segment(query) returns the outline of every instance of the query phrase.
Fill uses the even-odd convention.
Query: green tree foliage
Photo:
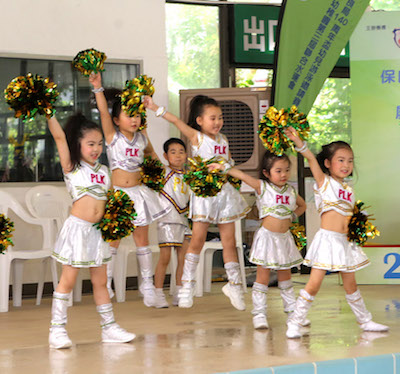
[[[370,6],[375,10],[400,10],[400,0],[371,0],[370,2]]]

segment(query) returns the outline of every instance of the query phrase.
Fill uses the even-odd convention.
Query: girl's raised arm
[[[182,132],[185,137],[187,137],[191,144],[197,146],[198,142],[198,131],[188,125],[180,119],[171,113],[170,114],[167,110],[162,116],[165,120],[172,123]],[[143,102],[145,107],[155,112],[160,107],[154,103],[153,99],[149,96],[145,96]]]
[[[55,141],[58,151],[60,159],[61,166],[64,172],[67,173],[71,171],[73,167],[71,161],[70,152],[67,141],[66,136],[62,128],[57,119],[54,116],[47,120],[49,129]]]
[[[91,74],[89,78],[89,82],[93,85],[97,106],[100,113],[101,122],[103,131],[107,144],[110,144],[116,132],[110,113],[109,113],[107,101],[104,94],[104,89],[102,88],[101,73]]]
[[[308,160],[311,171],[319,189],[322,186],[325,179],[325,175],[320,166],[315,156],[308,148],[306,143],[301,140],[297,132],[293,127],[289,127],[289,128],[285,130],[285,134],[288,138],[294,142],[296,147],[301,154]]]
[[[258,195],[261,193],[261,185],[260,180],[253,177],[234,167],[234,168],[229,169],[227,173],[233,177],[241,180],[247,184],[251,187],[256,191]]]

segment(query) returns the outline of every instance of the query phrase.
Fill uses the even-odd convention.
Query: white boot
[[[114,271],[115,260],[116,252],[115,248],[111,247],[111,261],[107,263],[107,291],[108,289],[110,299],[112,299],[114,296],[114,292],[112,288],[112,282]]]
[[[296,299],[292,281],[290,278],[289,280],[281,281],[278,282],[278,287],[280,290],[281,297],[283,302],[284,310],[284,312],[288,314],[288,319],[289,321],[290,317],[294,310],[296,305]],[[311,323],[309,319],[305,319],[304,322],[303,326],[309,326]]]
[[[200,255],[192,253],[187,253],[185,256],[182,279],[182,287],[179,291],[178,296],[178,306],[181,308],[191,308],[193,305],[193,299],[195,291],[195,285],[196,281],[195,277]]]
[[[142,283],[139,287],[139,291],[143,296],[143,301],[145,306],[150,307],[155,307],[156,301],[155,288],[153,282],[152,257],[152,253],[149,247],[146,246],[137,248],[137,258],[139,265],[142,279]]]
[[[239,263],[235,262],[229,262],[224,265],[227,275],[229,281],[222,289],[223,293],[230,299],[232,305],[237,309],[241,311],[245,311],[246,307],[244,300],[244,294],[242,286],[241,276],[240,271],[240,267]]]
[[[358,289],[352,294],[347,294],[346,299],[356,317],[357,321],[360,325],[361,329],[365,331],[381,332],[388,331],[389,327],[385,325],[373,322],[371,313],[367,309],[364,303],[363,299],[359,290]]]
[[[295,309],[293,313],[290,316],[287,323],[288,328],[286,334],[287,338],[299,338],[303,335],[300,330],[304,325],[308,311],[310,308],[315,297],[309,295],[304,289],[300,290],[300,295],[297,299]]]
[[[253,318],[253,325],[255,329],[268,329],[268,325],[266,313],[267,305],[267,296],[268,286],[260,283],[254,282],[252,290],[252,296],[253,308],[252,312]]]
[[[119,326],[115,321],[114,317],[112,303],[100,305],[96,307],[99,314],[100,314],[102,331],[102,343],[126,343],[131,341],[135,339],[136,335],[128,332]]]
[[[68,348],[72,346],[72,343],[68,336],[65,326],[67,322],[67,311],[69,300],[70,293],[66,294],[55,292],[53,292],[52,311],[52,317],[50,330],[49,337],[49,347],[59,349]]]
[[[168,308],[169,306],[169,305],[165,297],[165,295],[162,288],[155,288],[156,301],[155,306],[157,308]]]
[[[175,289],[175,291],[173,295],[172,301],[172,305],[174,306],[178,306],[179,304],[179,300],[178,296],[179,292],[182,287],[181,285],[177,285]]]

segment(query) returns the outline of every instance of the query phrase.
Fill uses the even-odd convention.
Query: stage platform
[[[82,303],[75,304],[69,311],[68,333],[75,344],[71,350],[49,350],[47,343],[51,304],[51,298],[44,298],[41,306],[35,306],[35,299],[24,300],[21,308],[10,307],[9,313],[0,313],[0,374],[70,373],[98,374],[123,373],[161,373],[165,374],[196,373],[222,373],[306,363],[311,364],[290,369],[282,367],[284,373],[308,374],[307,368],[312,367],[317,374],[317,365],[312,362],[391,354],[400,351],[400,294],[398,285],[360,286],[364,299],[375,320],[390,326],[390,333],[363,333],[359,328],[344,296],[344,290],[338,283],[338,275],[332,274],[327,276],[309,314],[312,323],[308,335],[298,340],[289,340],[285,338],[286,325],[279,290],[271,286],[268,296],[268,318],[270,329],[263,331],[255,331],[252,326],[251,311],[251,287],[246,295],[247,310],[243,312],[235,310],[221,291],[222,283],[214,283],[210,294],[196,300],[193,309],[180,309],[174,306],[167,309],[145,308],[136,291],[128,291],[126,303],[114,303],[116,319],[126,329],[137,334],[136,340],[130,344],[102,344],[98,316],[91,296],[84,296]],[[309,278],[305,275],[294,275],[296,294]],[[339,364],[343,361],[336,361],[327,373],[350,374]],[[247,373],[278,373],[277,370],[265,369]],[[380,365],[379,374],[386,374],[385,365]],[[398,364],[392,372],[399,373],[400,363],[398,359]],[[364,373],[358,367],[358,374]]]

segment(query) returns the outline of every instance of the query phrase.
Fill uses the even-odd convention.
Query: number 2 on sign
[[[391,267],[384,275],[384,278],[387,279],[400,278],[400,272],[393,271],[400,267],[400,254],[398,253],[389,253],[385,255],[384,259],[384,263],[386,264],[388,263],[388,259],[390,256],[394,256],[395,258],[394,264]]]

